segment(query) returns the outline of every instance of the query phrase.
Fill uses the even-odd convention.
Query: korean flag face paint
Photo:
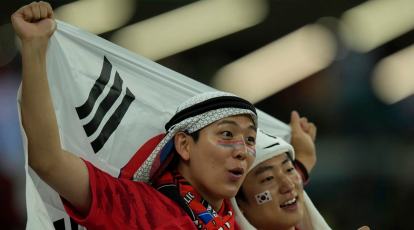
[[[271,193],[267,190],[261,193],[256,194],[255,197],[256,201],[258,205],[261,205],[268,202],[272,200],[272,198]]]
[[[232,148],[234,150],[242,150],[254,157],[256,156],[256,152],[255,148],[248,145],[243,141],[237,140],[238,141],[230,140],[219,140],[217,145],[228,148]]]

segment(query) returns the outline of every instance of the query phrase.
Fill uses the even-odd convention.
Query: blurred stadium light
[[[414,94],[414,70],[413,66],[414,60],[414,45],[411,46],[381,60],[374,71],[373,82],[372,82],[374,90],[378,97],[383,101],[388,104],[392,104],[397,102],[413,94]]]
[[[347,45],[354,50],[362,52],[367,52],[405,33],[414,28],[414,0],[370,0],[347,11],[342,15],[341,20],[342,24],[340,30],[341,36]]]
[[[323,26],[315,24],[309,24],[285,36],[222,68],[216,75],[213,80],[213,86],[222,90],[232,92],[249,100],[255,103],[319,71],[328,66],[334,59],[336,52],[336,42],[331,32]]]
[[[119,45],[142,55],[153,60],[157,60],[200,45],[219,38],[255,25],[262,21],[265,17],[267,13],[267,2],[263,0],[202,0],[160,15],[140,22],[122,29],[117,32],[112,36],[111,40]]]
[[[58,19],[79,27],[87,31],[98,34],[116,29],[126,24],[130,18],[134,15],[136,7],[136,0],[80,0],[62,6],[56,9],[55,10],[55,17]]]

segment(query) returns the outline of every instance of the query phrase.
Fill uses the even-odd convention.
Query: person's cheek
[[[254,162],[255,158],[255,156],[250,155],[249,154],[247,159],[249,160],[247,160],[248,168],[250,168]]]
[[[303,182],[301,177],[298,172],[294,172],[296,173],[292,176],[292,179],[295,185],[299,187],[299,188],[303,188]]]
[[[255,197],[256,202],[258,205],[262,205],[271,201],[272,201],[272,196],[269,190],[266,190],[262,192],[256,194]]]

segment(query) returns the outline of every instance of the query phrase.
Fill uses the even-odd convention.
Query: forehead
[[[258,165],[252,170],[250,174],[256,176],[265,171],[268,169],[276,169],[281,167],[285,164],[291,162],[290,158],[288,157],[287,153],[283,153],[283,154],[278,155],[271,158],[263,162]]]
[[[218,126],[221,125],[232,125],[239,126],[242,128],[249,128],[255,131],[256,131],[256,127],[251,117],[251,116],[244,114],[240,115],[236,115],[223,118],[218,120],[211,124],[214,125]]]
[[[285,162],[291,162],[287,155],[288,154],[280,154],[269,159],[256,166],[256,167],[249,172],[243,184],[243,189],[246,194],[250,194],[258,191],[262,189],[264,185],[263,186],[260,182],[260,178],[264,177],[262,176],[268,176],[270,172],[273,176],[278,177],[280,176],[279,170],[283,170],[284,165],[287,165],[283,163]]]
[[[248,174],[243,185],[247,189],[259,189],[259,183],[258,178],[262,177],[264,175],[270,175],[267,173],[270,173],[275,176],[279,175],[278,171],[283,169],[283,167],[287,167],[284,165],[289,165],[291,161],[287,155],[288,154],[281,154],[276,156],[275,156],[263,162],[258,165],[248,173]]]

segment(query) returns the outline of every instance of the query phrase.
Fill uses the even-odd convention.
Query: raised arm
[[[53,11],[50,5],[44,2],[34,2],[17,10],[11,17],[12,23],[15,31],[22,43],[21,56],[22,54],[22,92],[21,109],[22,121],[28,140],[28,154],[29,164],[42,179],[73,205],[82,213],[87,213],[91,202],[91,198],[87,168],[84,162],[77,156],[62,150],[59,135],[56,118],[52,103],[47,79],[46,66],[46,54],[49,38],[53,33],[56,26],[53,16]]]
[[[317,129],[313,123],[308,121],[306,117],[301,118],[297,112],[293,111],[291,114],[291,119],[290,123],[291,129],[291,143],[294,148],[295,152],[295,156],[297,160],[301,162],[305,167],[308,173],[310,173],[316,163],[316,158],[315,141]]]

